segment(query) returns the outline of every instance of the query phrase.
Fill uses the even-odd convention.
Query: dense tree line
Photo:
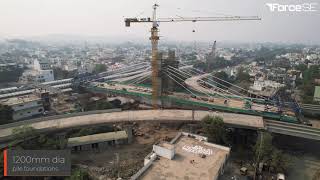
[[[104,64],[96,64],[94,71],[94,73],[98,73],[105,72],[107,70],[107,66]]]
[[[53,69],[54,76],[56,80],[62,79],[73,78],[75,75],[76,77],[77,71],[67,71],[57,67]]]
[[[236,84],[241,87],[245,89],[248,89],[248,84],[252,83],[251,82],[250,79],[250,75],[243,69],[245,68],[239,68],[237,73],[236,76],[233,76],[229,77],[229,76],[226,72],[222,71],[212,73],[213,77],[212,78],[213,81],[217,82],[217,86],[220,88],[224,89],[231,88],[231,84]],[[227,83],[228,82],[230,83]],[[237,90],[238,92],[238,89]]]
[[[280,172],[281,173],[287,173],[292,164],[292,160],[289,156],[279,149],[273,145],[273,136],[269,133],[265,132],[261,132],[255,144],[250,143],[245,145],[250,154],[252,154],[252,159],[255,163],[254,167],[258,169],[259,162],[267,165],[267,171],[274,173]],[[218,116],[207,116],[202,119],[201,124],[205,134],[208,138],[209,141],[217,144],[226,145],[232,147],[237,148],[237,145],[232,142],[233,139],[239,135],[234,131],[229,131],[227,127],[226,127],[222,118]]]
[[[316,83],[315,84],[315,79],[320,79],[320,66],[318,65],[314,65],[316,66],[311,66],[310,68],[306,68],[306,66],[299,66],[298,69],[301,70],[303,78],[297,82],[297,84],[302,94],[301,93],[303,103],[307,103],[308,104],[313,103],[317,103],[313,101],[314,94]]]
[[[224,68],[229,66],[233,66],[237,64],[237,62],[233,61],[228,61],[226,60],[222,57],[216,57],[213,59],[209,59],[213,57],[207,57],[206,60],[206,62],[196,62],[194,66],[196,68],[206,72],[210,72],[214,70]]]
[[[262,163],[267,164],[269,168],[269,172],[276,172],[287,173],[288,170],[292,164],[290,163],[292,162],[290,158],[287,154],[285,154],[280,150],[274,147],[272,143],[273,139],[273,136],[269,133],[265,132],[261,132],[259,137],[256,143],[253,147],[254,156],[254,160],[257,167],[259,163]]]
[[[84,110],[87,111],[99,110],[110,109],[114,108],[112,104],[105,100],[101,100],[103,101],[92,102],[94,103],[89,103],[89,102],[85,105]]]
[[[228,138],[226,128],[223,121],[223,118],[219,116],[207,116],[203,118],[201,122],[202,128],[204,129],[205,133],[205,134],[208,138],[209,141],[215,143],[219,144],[228,145],[230,144],[230,140]]]
[[[22,74],[24,70],[24,69],[16,67],[12,68],[5,69],[0,71],[0,83],[3,83],[16,82],[20,79],[19,78]]]
[[[0,124],[5,124],[10,123],[12,119],[12,115],[13,111],[11,107],[4,105],[0,104]]]

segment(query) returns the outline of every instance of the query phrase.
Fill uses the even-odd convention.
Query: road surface
[[[115,112],[99,114],[93,114],[78,116],[57,119],[47,120],[36,122],[30,122],[29,124],[27,120],[25,124],[39,130],[51,131],[84,126],[90,126],[94,125],[110,123],[133,122],[153,121],[156,122],[184,122],[193,121],[193,116],[195,121],[199,121],[207,115],[217,115],[223,118],[225,123],[233,126],[246,128],[253,129],[259,129],[264,128],[264,125],[262,117],[246,115],[229,113],[225,113],[204,111],[194,111],[194,116],[191,110],[138,110],[136,111],[127,111]],[[13,124],[11,127],[10,124],[3,127],[0,126],[0,140],[5,140],[9,138],[12,134],[12,130],[22,125],[17,125]]]

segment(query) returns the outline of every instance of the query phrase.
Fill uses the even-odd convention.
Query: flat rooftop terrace
[[[23,96],[13,97],[6,99],[0,100],[0,104],[2,104],[6,105],[11,106],[19,104],[22,104],[34,101],[40,100],[42,99],[37,96],[33,95],[27,95]]]
[[[210,180],[215,179],[220,175],[220,170],[223,166],[231,150],[227,147],[217,145],[198,140],[193,137],[190,137],[182,135],[175,143],[175,157],[171,160],[163,157],[159,157],[160,159],[154,161],[150,167],[143,173],[140,179],[147,180]]]

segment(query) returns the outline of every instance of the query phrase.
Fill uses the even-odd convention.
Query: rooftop
[[[175,148],[174,145],[167,142],[162,142],[158,144],[158,145],[167,149],[171,150]]]
[[[161,156],[159,160],[155,160],[150,167],[142,176],[141,179],[164,180],[193,179],[201,180],[216,179],[219,175],[220,169],[225,162],[230,152],[230,148],[206,142],[204,138],[201,140],[195,137],[188,135],[183,135],[174,143],[175,147],[175,155],[172,160],[162,157]]]
[[[84,136],[71,138],[68,139],[68,147],[72,147],[82,145],[97,143],[109,141],[114,140],[127,139],[128,137],[126,131],[117,131],[115,132],[103,133],[91,135]]]
[[[41,100],[42,99],[35,95],[27,95],[23,96],[13,97],[9,98],[0,100],[0,104],[11,106],[19,104],[23,104],[29,102]]]

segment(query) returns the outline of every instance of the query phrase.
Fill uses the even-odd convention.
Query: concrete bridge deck
[[[155,122],[192,122],[199,121],[207,115],[221,116],[226,124],[230,126],[251,129],[264,129],[264,123],[262,117],[248,115],[228,113],[213,112],[207,111],[199,111],[185,110],[138,110],[136,111],[128,111],[114,112],[98,114],[92,114],[77,116],[62,118],[45,120],[41,121],[26,121],[18,123],[12,123],[12,125],[8,124],[0,127],[0,141],[9,140],[12,136],[12,129],[26,125],[31,126],[37,130],[42,131],[52,131],[70,128],[97,125],[102,124],[128,122],[142,122],[146,121]]]

